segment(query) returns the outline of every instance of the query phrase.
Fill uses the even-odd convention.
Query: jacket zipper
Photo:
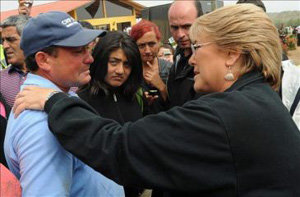
[[[113,97],[115,104],[116,102],[116,107],[119,114],[121,120],[124,125],[125,122],[122,115],[121,111],[118,105],[118,101],[117,97],[115,93],[113,93]]]

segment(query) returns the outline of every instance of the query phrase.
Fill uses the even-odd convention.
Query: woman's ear
[[[239,59],[241,55],[241,54],[242,53],[238,52],[231,51],[227,53],[226,67],[227,66],[232,66],[230,67],[234,66]]]
[[[40,51],[36,53],[35,58],[37,64],[39,68],[40,69],[47,72],[50,71],[51,66],[50,61],[50,55],[44,52]]]

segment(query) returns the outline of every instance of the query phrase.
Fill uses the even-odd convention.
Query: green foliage
[[[296,36],[294,35],[287,35],[286,37],[286,41],[288,49],[289,50],[296,50],[297,42]]]
[[[300,11],[283,11],[285,12],[273,13],[268,13],[269,17],[270,17],[277,28],[281,28],[283,26],[299,26],[300,24]]]

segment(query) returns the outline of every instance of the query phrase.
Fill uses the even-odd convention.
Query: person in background
[[[54,94],[54,90],[30,87],[19,93],[15,105],[15,115],[27,108],[45,110],[48,115],[49,126],[64,148],[76,155],[93,168],[120,183],[149,188],[161,188],[166,191],[165,196],[218,196],[227,197],[238,196],[243,197],[272,196],[300,196],[300,156],[299,152],[300,142],[300,132],[276,92],[280,85],[281,50],[278,32],[271,20],[263,10],[252,4],[239,4],[221,8],[200,17],[194,22],[189,32],[193,54],[188,62],[194,67],[195,77],[194,89],[198,92],[204,91],[208,94],[165,112],[147,116],[133,123],[127,123],[122,126],[114,121],[103,118],[82,100],[59,93]]]
[[[7,122],[8,116],[10,112],[10,109],[2,95],[0,91],[0,163],[7,167],[7,164],[5,159],[3,145],[4,141]]]
[[[174,50],[172,46],[171,45],[167,43],[168,44],[162,44],[159,48],[158,54],[158,58],[161,58],[166,60],[172,63],[173,63]]]
[[[235,3],[238,4],[248,3],[253,4],[261,8],[261,10],[262,8],[264,12],[266,12],[266,8],[263,2],[261,1],[263,0],[239,0]]]
[[[0,26],[0,70],[7,68],[7,66],[5,54],[3,49],[2,40],[1,34],[2,30],[1,25]]]
[[[47,114],[36,111],[28,110],[23,115],[16,119],[10,113],[4,144],[5,158],[10,169],[19,180],[22,188],[22,196],[100,196],[107,197],[124,196],[123,188],[86,165],[70,153],[65,151],[50,132],[47,121]],[[26,66],[30,72],[22,87],[30,85],[55,88],[58,91],[74,94],[69,91],[71,87],[78,86],[88,83],[90,79],[89,70],[89,64],[94,61],[86,46],[98,36],[103,33],[102,31],[85,29],[69,15],[63,12],[54,11],[41,14],[36,17],[29,20],[24,29],[20,44],[26,58]]]
[[[3,64],[3,70],[0,69],[0,88],[1,100],[3,107],[0,106],[0,111],[5,112],[5,116],[1,115],[1,135],[0,139],[1,151],[1,161],[6,167],[7,165],[4,156],[3,147],[4,139],[6,131],[6,124],[8,117],[9,112],[15,100],[16,95],[20,91],[20,87],[23,83],[25,79],[27,74],[27,70],[25,66],[25,58],[22,51],[20,47],[20,41],[23,29],[25,25],[29,19],[29,17],[24,15],[15,15],[9,17],[2,22],[0,28],[2,29],[1,40],[2,45],[0,45],[1,67]],[[8,68],[6,63],[9,63]]]
[[[300,76],[300,68],[294,64],[291,60],[289,60],[287,56],[283,51],[282,56],[282,62],[281,81],[279,90],[279,94],[281,98],[283,103],[289,111],[299,130],[300,130]],[[266,9],[263,2],[260,0],[240,0],[236,3],[238,4],[245,3],[251,3],[261,8],[266,12]]]
[[[17,0],[19,1],[19,5],[18,9],[19,15],[23,15],[30,16],[33,3],[33,0]]]
[[[7,58],[7,63],[11,65],[6,69],[0,71],[0,77],[1,81],[0,86],[0,91],[9,106],[12,107],[16,96],[27,75],[27,70],[25,64],[25,58],[22,50],[20,47],[20,42],[23,29],[29,19],[28,15],[15,15],[7,18],[1,23],[2,31],[2,40],[3,48]]]
[[[147,20],[143,19],[140,22],[133,26],[131,30],[130,35],[136,42],[138,46],[141,56],[142,60],[143,72],[144,83],[143,84],[143,90],[146,97],[149,102],[149,113],[156,113],[164,109],[163,108],[164,103],[167,99],[168,95],[166,84],[170,69],[171,63],[163,59],[157,57],[161,36],[160,32],[157,25]]]
[[[20,197],[22,196],[20,183],[19,182],[15,176],[0,162],[0,196],[3,197]]]
[[[126,34],[122,32],[108,32],[96,46],[93,55],[95,61],[90,65],[90,72],[91,78],[90,82],[81,89],[78,92],[79,97],[88,103],[103,117],[112,119],[123,125],[129,121],[135,121],[143,117],[143,95],[137,91],[141,88],[142,74],[141,60],[137,46],[133,40]],[[143,189],[129,187],[125,187],[125,193],[126,197],[138,197],[143,191]]]
[[[188,61],[192,54],[191,48],[191,44],[189,36],[189,29],[197,17],[201,16],[203,14],[200,1],[175,1],[170,7],[168,13],[168,17],[171,35],[177,43],[177,47],[174,56],[174,62],[170,70],[167,83],[169,107],[180,106],[186,102],[190,100],[194,99],[204,94],[205,93],[200,92],[196,94],[193,88],[194,80],[194,75],[193,68],[189,65]]]

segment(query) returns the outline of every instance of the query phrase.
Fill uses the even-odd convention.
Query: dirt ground
[[[293,61],[295,64],[296,65],[300,66],[300,46],[298,46],[296,50],[288,51],[288,55],[289,59]]]

